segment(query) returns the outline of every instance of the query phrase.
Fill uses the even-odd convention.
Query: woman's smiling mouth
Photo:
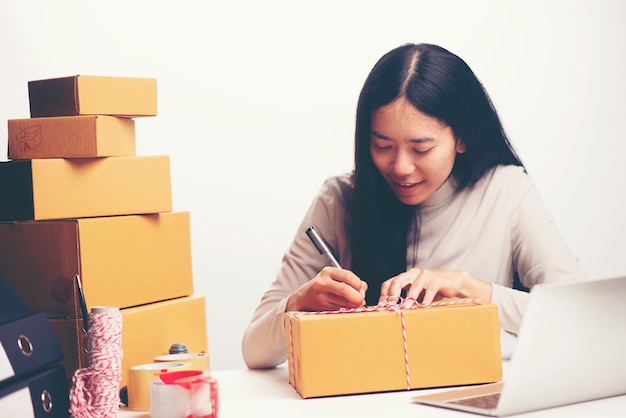
[[[398,182],[390,179],[390,184],[396,195],[399,200],[406,204],[415,204],[412,201],[418,191],[424,183],[424,179],[418,182]]]

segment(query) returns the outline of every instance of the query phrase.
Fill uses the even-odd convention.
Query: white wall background
[[[354,113],[358,92],[370,68],[383,53],[405,42],[436,42],[463,57],[487,87],[511,137],[564,235],[590,277],[626,274],[625,146],[623,123],[626,111],[626,2],[605,0],[352,1],[175,1],[4,0],[0,5],[0,120],[29,117],[27,81],[80,74],[149,77],[158,79],[159,116],[137,120],[137,152],[141,155],[170,154],[174,210],[191,212],[195,292],[206,294],[209,343],[212,367],[217,370],[244,367],[240,352],[241,336],[261,296],[272,280],[303,214],[324,178],[352,168]],[[0,132],[0,160],[6,159],[7,128]]]

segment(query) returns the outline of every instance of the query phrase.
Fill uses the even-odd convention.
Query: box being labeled
[[[365,312],[321,313],[288,312],[285,319],[290,384],[305,398],[327,396],[494,382],[502,379],[500,332],[496,304],[467,299],[455,299],[436,303],[425,308],[392,311],[379,308],[365,308]]]
[[[8,157],[13,160],[51,158],[78,158],[120,156],[134,156],[136,151],[135,134],[135,121],[131,119],[96,115],[94,116],[79,116],[21,119],[13,119],[8,121]]]
[[[62,159],[56,158],[0,162],[0,195],[3,199],[0,203],[0,221],[38,220],[168,212],[172,210],[171,186],[169,160],[169,156],[133,156],[129,157],[116,157],[73,159]]]
[[[122,308],[189,295],[193,293],[193,286],[189,212],[171,212],[151,215],[137,215],[44,221],[7,222],[0,223],[0,274],[31,312],[43,311],[50,315],[72,316],[76,314],[75,293],[75,274],[80,276],[88,306],[116,306]]]
[[[187,347],[189,353],[208,353],[208,345],[205,310],[205,295],[191,295],[186,297],[129,308],[121,309],[122,321],[122,379],[119,386],[124,388],[128,383],[129,370],[133,366],[153,363],[153,358],[167,354],[170,347],[173,343],[184,343]],[[82,325],[82,320],[77,324],[76,319],[66,319],[50,318],[50,321],[60,343],[64,356],[63,364],[69,381],[76,369],[87,366],[82,337],[77,340],[77,334],[76,329]]]
[[[156,80],[151,78],[117,77],[80,75],[66,77],[29,81],[28,84],[31,118],[55,116],[106,115],[128,117],[153,116],[157,115],[157,99]]]

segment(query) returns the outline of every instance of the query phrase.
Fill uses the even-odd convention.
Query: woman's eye
[[[421,155],[426,154],[434,148],[435,147],[430,147],[432,148],[424,149],[413,149],[413,151],[417,154]]]
[[[375,142],[373,144],[376,149],[381,150],[388,150],[392,148],[391,145],[383,144],[379,144]]]

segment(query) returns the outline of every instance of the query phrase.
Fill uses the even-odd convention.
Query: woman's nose
[[[412,174],[415,169],[415,166],[413,161],[407,153],[403,152],[398,152],[392,161],[392,170],[396,175],[400,176],[405,175]]]

